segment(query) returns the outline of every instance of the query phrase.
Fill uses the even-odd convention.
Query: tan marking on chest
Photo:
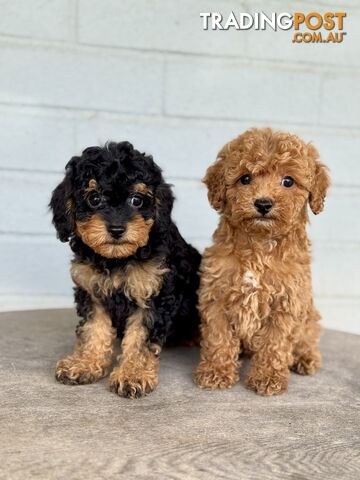
[[[94,300],[100,297],[106,297],[116,290],[121,289],[128,298],[136,302],[141,308],[147,308],[147,301],[153,296],[158,294],[161,288],[165,273],[170,270],[165,267],[162,259],[154,259],[143,263],[135,262],[130,263],[123,269],[119,270],[114,273],[107,273],[99,272],[90,265],[77,262],[73,262],[71,266],[71,275],[73,280],[76,285],[82,288],[90,294]]]
[[[120,275],[116,274],[110,275],[112,274],[101,273],[94,269],[91,265],[77,262],[72,262],[71,269],[70,267],[71,276],[75,284],[83,289],[92,296],[93,299],[109,295],[114,290],[120,287],[122,281]]]
[[[140,307],[145,308],[148,300],[153,296],[158,294],[162,285],[164,275],[170,270],[164,266],[163,261],[156,259],[141,263],[130,263],[125,267],[124,274],[123,290],[125,295],[130,299],[135,300]]]

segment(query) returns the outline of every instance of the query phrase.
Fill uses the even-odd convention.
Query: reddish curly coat
[[[242,350],[252,355],[247,385],[259,394],[268,395],[282,393],[287,387],[290,368],[301,374],[312,374],[321,366],[321,358],[318,348],[320,316],[313,304],[310,267],[311,259],[306,229],[308,219],[307,201],[315,215],[323,209],[325,195],[329,185],[329,178],[326,167],[318,161],[318,153],[312,145],[306,144],[297,136],[265,129],[254,129],[244,133],[223,148],[214,164],[210,166],[204,179],[211,205],[221,213],[220,223],[214,235],[214,244],[205,250],[201,267],[201,281],[199,293],[199,308],[202,323],[201,360],[194,376],[197,384],[203,388],[228,388],[239,380],[239,356]],[[254,207],[254,199],[268,197],[273,201],[272,219],[266,222],[259,220]],[[281,187],[282,176],[292,176],[296,183],[290,188]],[[250,174],[253,180],[250,185],[241,185],[239,178],[245,174]]]

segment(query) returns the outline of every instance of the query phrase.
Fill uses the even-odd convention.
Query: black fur
[[[109,143],[104,147],[92,147],[85,149],[80,157],[73,157],[67,165],[65,178],[54,191],[50,203],[53,214],[53,222],[60,240],[64,242],[69,241],[75,256],[75,260],[90,264],[100,272],[116,271],[130,261],[143,262],[152,258],[163,257],[169,270],[165,275],[160,293],[149,301],[149,308],[152,315],[147,316],[147,326],[149,333],[149,341],[162,345],[167,340],[190,339],[198,329],[198,317],[196,308],[199,279],[198,274],[200,255],[192,246],[185,242],[171,218],[171,213],[174,199],[170,186],[164,182],[160,168],[156,165],[151,157],[139,152],[128,141],[119,143]],[[147,199],[142,208],[137,211],[146,219],[153,219],[154,223],[151,229],[148,244],[138,249],[135,254],[127,258],[106,258],[96,253],[75,234],[75,221],[84,221],[94,213],[84,199],[84,191],[92,177],[99,183],[106,199],[105,205],[98,211],[107,223],[116,222],[126,224],[134,214],[126,201],[130,186],[136,183],[144,183],[154,191],[154,200]],[[137,306],[119,290],[102,299],[103,305],[110,315],[120,338],[123,336],[127,318]],[[89,294],[77,286],[74,292],[78,315],[83,319],[80,323],[79,331],[92,310],[92,300]],[[69,212],[69,201],[72,207]]]

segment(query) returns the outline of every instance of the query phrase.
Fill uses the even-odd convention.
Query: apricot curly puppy
[[[251,129],[225,145],[214,164],[208,168],[204,181],[208,188],[209,201],[221,215],[219,226],[213,236],[214,244],[205,250],[201,266],[201,280],[199,294],[199,307],[202,325],[201,360],[194,376],[196,383],[203,388],[229,388],[239,380],[239,355],[242,351],[249,352],[252,358],[247,383],[248,387],[263,395],[278,394],[286,390],[291,369],[300,374],[312,374],[322,365],[318,345],[320,316],[313,304],[310,265],[311,261],[306,226],[308,221],[307,202],[315,215],[323,210],[325,196],[330,182],[326,167],[320,162],[317,150],[310,144],[306,144],[296,135],[264,129]]]

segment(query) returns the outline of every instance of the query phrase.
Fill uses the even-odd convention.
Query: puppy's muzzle
[[[269,199],[261,198],[263,199],[259,199],[255,200],[254,205],[257,211],[264,216],[265,215],[270,212],[271,208],[272,210],[273,205],[272,201]]]
[[[123,225],[119,225],[111,224],[113,225],[109,225],[107,228],[109,232],[114,239],[117,239],[121,238],[125,231],[125,227],[121,226]]]

